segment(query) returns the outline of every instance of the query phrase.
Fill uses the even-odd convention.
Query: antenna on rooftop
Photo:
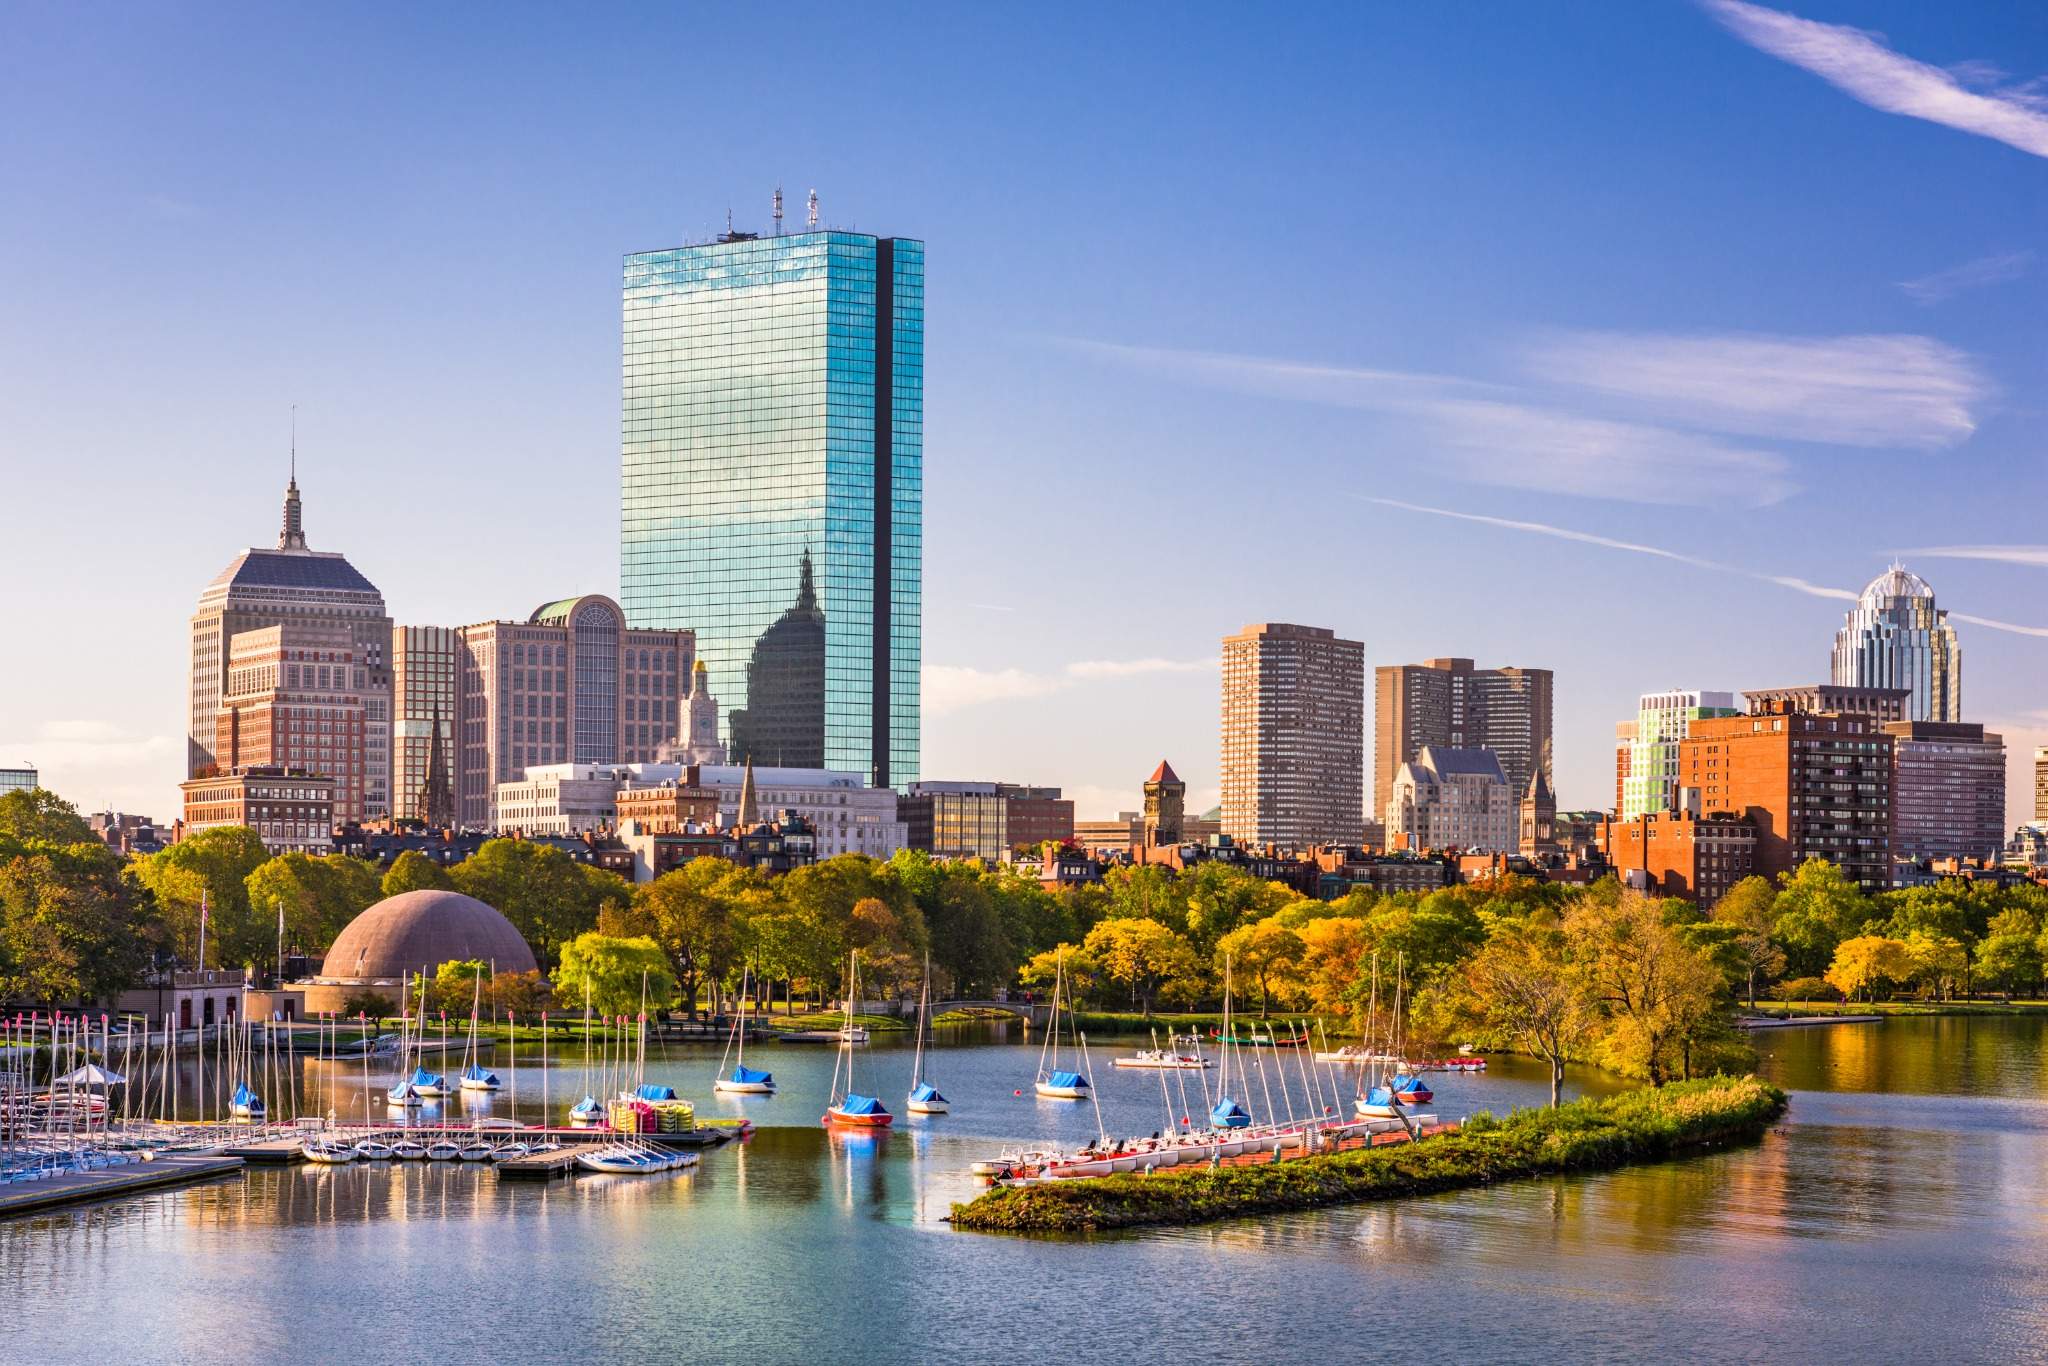
[[[732,209],[728,206],[727,215],[726,231],[729,237],[733,230],[733,216]]]
[[[809,191],[808,198],[807,226],[811,229],[816,229],[819,223],[817,191],[813,188]]]
[[[295,485],[296,457],[296,403],[290,406],[291,418],[290,463],[290,481]]]
[[[774,234],[779,237],[782,231],[783,209],[783,196],[782,189],[778,184],[773,195],[773,205],[772,214],[774,222]]]

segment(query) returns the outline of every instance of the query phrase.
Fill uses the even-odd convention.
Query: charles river
[[[954,1233],[942,1217],[975,1191],[966,1166],[1011,1141],[1091,1134],[1090,1109],[1030,1097],[1037,1047],[968,1033],[929,1060],[956,1111],[873,1138],[845,1138],[819,1128],[833,1052],[785,1044],[749,1051],[783,1086],[775,1098],[708,1097],[717,1048],[673,1048],[647,1069],[713,1113],[745,1112],[760,1128],[681,1175],[583,1177],[547,1184],[506,1183],[470,1164],[391,1163],[252,1169],[244,1179],[0,1224],[0,1360],[30,1362],[799,1361],[1238,1360],[2048,1360],[2048,1019],[1924,1018],[1762,1033],[1763,1072],[1793,1093],[1790,1115],[1759,1147],[1596,1177],[1515,1183],[1498,1189],[1189,1229],[1055,1240]],[[1538,1068],[1499,1058],[1484,1076],[1442,1078],[1437,1109],[1450,1115],[1541,1100]],[[1110,1071],[1098,1045],[1097,1071],[1110,1132],[1150,1133],[1170,1111],[1155,1073]],[[882,1042],[860,1053],[861,1081],[900,1111],[912,1053]],[[360,1068],[308,1061],[303,1083],[346,1113],[359,1096]],[[520,1113],[539,1118],[539,1064],[521,1053]],[[558,1111],[577,1075],[557,1064],[549,1081]],[[1607,1091],[1616,1083],[1592,1073],[1572,1077],[1574,1090]]]

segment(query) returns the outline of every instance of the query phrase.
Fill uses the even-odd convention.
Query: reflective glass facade
[[[624,263],[621,558],[621,602],[633,628],[692,629],[725,713],[732,762],[859,771],[879,785],[902,787],[919,776],[922,533],[923,244],[835,230],[629,254]]]

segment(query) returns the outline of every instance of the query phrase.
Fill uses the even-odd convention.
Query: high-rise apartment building
[[[1896,564],[1868,584],[1837,634],[1832,657],[1831,680],[1838,685],[1906,689],[1910,694],[1903,719],[1910,721],[1961,722],[1961,660],[1956,634],[1944,611],[1936,606],[1933,590],[1925,581]]]
[[[1541,769],[1547,779],[1554,779],[1551,764],[1553,674],[1549,669],[1521,668],[1476,669],[1468,658],[1432,658],[1419,665],[1380,666],[1376,671],[1376,745],[1374,809],[1384,809],[1400,766],[1416,757],[1424,746],[1490,749],[1497,755],[1512,791],[1523,792],[1532,772]]]
[[[1700,816],[1723,812],[1748,819],[1755,829],[1753,871],[1772,880],[1816,855],[1839,864],[1847,877],[1873,892],[1890,886],[1893,807],[1893,739],[1874,719],[1859,715],[1795,711],[1782,701],[1751,715],[1696,720],[1680,745],[1682,808]]]
[[[1674,809],[1680,745],[1694,720],[1738,715],[1733,693],[1696,690],[1668,690],[1641,695],[1636,720],[1618,729],[1618,815],[1623,820]]]
[[[460,824],[473,829],[498,825],[495,798],[498,785],[519,780],[529,767],[560,764],[613,765],[650,762],[677,735],[695,662],[695,643],[690,631],[628,630],[619,604],[603,595],[585,595],[542,605],[524,622],[496,621],[462,627],[456,802]]]
[[[392,702],[389,658],[393,629],[380,592],[339,553],[310,551],[303,529],[301,503],[294,475],[286,491],[281,532],[275,549],[251,548],[238,557],[205,589],[191,623],[191,657],[189,679],[188,777],[212,770],[222,762],[215,749],[216,724],[227,683],[227,652],[236,635],[286,624],[345,628],[352,640],[349,688],[363,697],[364,756],[359,813],[373,819],[390,811]]]
[[[2005,843],[2005,751],[2002,737],[1974,723],[1905,722],[1883,723],[1894,744],[1894,819],[1892,849],[1895,859],[1918,860],[1954,858],[1972,860],[1998,857]]]
[[[391,654],[393,710],[393,817],[402,820],[416,820],[438,829],[455,823],[454,789],[457,764],[455,737],[460,715],[459,682],[463,657],[461,634],[456,629],[436,626],[404,626],[393,629]]]
[[[213,749],[220,772],[233,773],[255,768],[292,770],[332,778],[332,814],[343,823],[359,822],[367,816],[367,714],[371,693],[358,666],[352,632],[347,626],[294,623],[236,633],[229,640],[224,692],[217,713]]]
[[[919,778],[920,710],[924,248],[917,240],[816,229],[783,237],[727,232],[711,243],[627,255],[624,262],[621,597],[633,627],[693,631],[725,713],[732,761],[861,772],[879,786],[903,787]]]
[[[1363,828],[1363,648],[1361,642],[1339,638],[1330,629],[1269,623],[1250,625],[1222,641],[1222,831],[1240,844],[1306,846],[1359,841]]]

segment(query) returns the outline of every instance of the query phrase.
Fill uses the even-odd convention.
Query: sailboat
[[[913,1071],[912,1086],[906,1101],[906,1112],[918,1114],[942,1114],[950,1112],[950,1103],[925,1077],[922,1064],[928,1026],[930,987],[929,955],[927,955],[919,1008],[917,1037]]]
[[[824,1123],[863,1128],[885,1128],[893,1122],[893,1117],[876,1097],[853,1091],[853,1039],[849,1033],[842,1036],[832,1082],[832,1101],[823,1117]],[[849,953],[848,992],[845,1010],[848,1023],[852,1022],[858,997],[857,980],[857,956]],[[843,1068],[845,1075],[844,1090],[840,1084],[840,1073]]]
[[[1034,1089],[1039,1097],[1057,1099],[1081,1100],[1089,1097],[1089,1081],[1081,1074],[1059,1068],[1059,1024],[1062,992],[1065,986],[1062,951],[1056,958],[1056,976],[1046,1043],[1042,1045],[1040,1064]],[[1069,997],[1068,1014],[1071,1028],[1073,1012]]]
[[[738,999],[740,1006],[735,1012],[735,1021],[728,1042],[728,1051],[738,1050],[731,1073],[724,1072],[724,1058],[721,1059],[721,1074],[713,1081],[714,1092],[734,1094],[773,1094],[777,1088],[771,1073],[749,1068],[744,1063],[746,1023],[744,1004],[747,998],[748,970],[743,967],[743,979]]]
[[[264,1101],[247,1083],[240,1083],[233,1094],[230,1104],[230,1113],[234,1118],[255,1121],[265,1120],[267,1111]]]
[[[496,1075],[480,1066],[477,1038],[478,1014],[480,1010],[480,994],[483,972],[480,966],[475,981],[469,1041],[465,1051],[466,1064],[460,1076],[460,1089],[467,1092],[494,1092],[500,1089],[500,1082]]]
[[[1433,1100],[1433,1093],[1418,1077],[1399,1071],[1390,1076],[1383,1071],[1379,1080],[1354,1102],[1354,1111],[1360,1118],[1404,1118],[1414,1113],[1417,1107]],[[1402,1027],[1405,974],[1401,971],[1397,961],[1397,979],[1392,1018],[1389,1024],[1386,1056],[1397,1058],[1402,1054],[1404,1042]],[[1377,988],[1377,960],[1375,955],[1372,1005],[1368,1010],[1376,1010]]]
[[[1220,1034],[1219,1054],[1220,1062],[1217,1083],[1216,1098],[1209,1111],[1211,1129],[1235,1129],[1248,1127],[1251,1123],[1251,1115],[1229,1093],[1229,1074],[1233,1036],[1230,1023],[1232,1007],[1232,960],[1226,954],[1223,999],[1223,1024]]]

